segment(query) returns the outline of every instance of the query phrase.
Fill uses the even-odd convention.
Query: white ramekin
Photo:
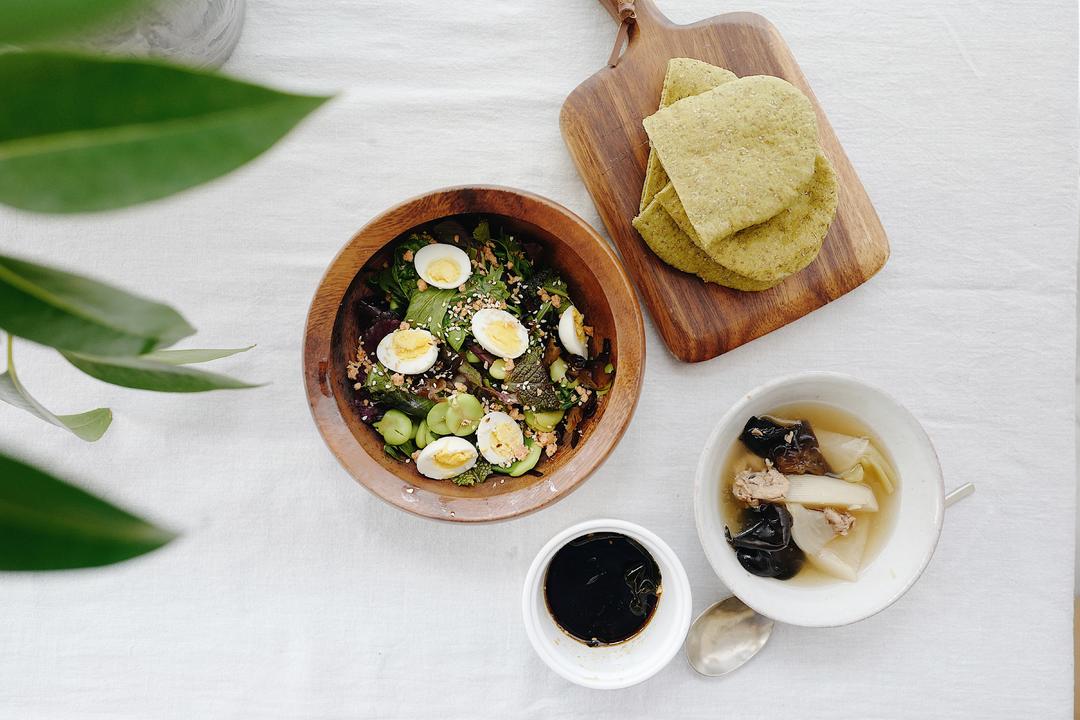
[[[644,681],[661,670],[681,648],[691,621],[692,605],[690,584],[683,566],[671,548],[655,534],[635,524],[615,519],[597,519],[579,523],[559,533],[546,543],[536,556],[525,579],[522,598],[523,615],[526,632],[536,652],[549,667],[567,680],[586,687],[600,689],[624,688]],[[611,646],[590,648],[567,635],[555,624],[546,606],[543,586],[548,565],[557,551],[572,539],[592,532],[619,532],[639,542],[653,557],[660,569],[662,593],[653,617],[639,634],[627,642]]]
[[[930,439],[913,415],[886,393],[850,376],[824,372],[806,372],[777,379],[751,391],[724,415],[710,436],[700,458],[694,486],[694,510],[699,539],[712,566],[728,589],[754,610],[777,621],[800,626],[825,627],[845,625],[868,617],[891,605],[913,585],[928,564],[936,546],[943,521],[944,500],[942,472]],[[722,504],[730,501],[721,491],[721,471],[749,416],[770,412],[777,407],[797,403],[829,404],[853,415],[870,427],[885,446],[881,448],[892,460],[899,476],[899,506],[892,530],[876,556],[860,571],[857,581],[803,584],[753,576],[740,566],[731,547],[725,542]]]

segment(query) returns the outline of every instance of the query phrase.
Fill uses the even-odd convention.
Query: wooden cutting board
[[[667,346],[676,357],[692,363],[712,358],[805,315],[857,287],[881,269],[889,255],[888,240],[871,201],[784,40],[767,20],[752,13],[731,13],[686,26],[672,24],[650,0],[633,2],[636,21],[630,26],[627,49],[615,66],[603,69],[576,88],[563,104],[560,122],[565,141],[605,225]],[[839,184],[838,211],[817,261],[771,290],[760,292],[741,292],[713,285],[669,267],[653,254],[630,223],[637,213],[649,148],[641,120],[656,111],[668,59],[675,57],[695,58],[731,70],[739,76],[765,74],[781,77],[804,91],[817,111],[821,146],[835,167]],[[618,21],[618,0],[601,0],[603,4]]]

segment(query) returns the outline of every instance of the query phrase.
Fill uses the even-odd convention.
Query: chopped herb
[[[385,453],[389,456],[401,462],[407,462],[411,460],[411,452],[404,451],[411,442],[401,446],[397,446],[385,444],[383,448]]]
[[[488,220],[485,219],[480,221],[472,234],[474,239],[479,246],[491,241],[490,226]]]
[[[527,257],[523,248],[512,235],[507,234],[504,230],[500,229],[498,236],[490,238],[493,246],[493,253],[504,268],[508,266],[512,274],[525,280],[531,279],[533,272],[532,264]]]
[[[411,417],[424,418],[435,403],[426,397],[415,394],[405,389],[394,385],[391,380],[389,370],[380,363],[376,363],[367,374],[363,387],[370,395],[373,402],[387,409],[391,408],[400,410]]]
[[[463,292],[458,298],[476,297],[489,298],[497,300],[504,300],[509,297],[510,291],[502,278],[504,269],[500,266],[495,266],[486,274],[475,272],[465,284]]]
[[[369,283],[387,294],[391,310],[407,307],[413,295],[418,292],[418,284],[419,276],[412,261],[404,259],[406,254],[410,256],[433,240],[432,235],[426,233],[413,233],[410,237],[395,248],[392,259],[387,266],[376,273],[369,279]]]
[[[506,389],[515,394],[527,408],[542,411],[561,409],[562,403],[550,378],[548,370],[542,362],[543,350],[541,346],[533,344],[524,356],[515,361],[515,366],[507,377],[505,385]]]
[[[357,303],[357,311],[361,324],[361,345],[367,354],[374,355],[381,340],[399,327],[401,321],[398,315],[392,312],[379,309],[362,300]]]
[[[473,486],[485,482],[494,471],[493,465],[480,457],[472,468],[452,478],[452,481],[459,486]]]

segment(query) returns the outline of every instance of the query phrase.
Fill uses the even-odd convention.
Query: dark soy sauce
[[[603,532],[587,534],[570,541],[555,554],[546,572],[544,590],[547,606],[554,620],[567,634],[591,647],[616,644],[630,639],[642,630],[654,614],[661,592],[661,573],[655,560],[638,542],[620,533]]]

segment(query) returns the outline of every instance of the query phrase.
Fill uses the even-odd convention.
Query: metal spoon
[[[705,676],[720,677],[736,670],[757,654],[767,644],[775,624],[772,620],[754,611],[737,598],[732,596],[714,604],[701,613],[692,624],[686,639],[684,649],[687,660],[693,669]],[[944,502],[946,508],[976,491],[974,484],[967,483],[946,494]]]

